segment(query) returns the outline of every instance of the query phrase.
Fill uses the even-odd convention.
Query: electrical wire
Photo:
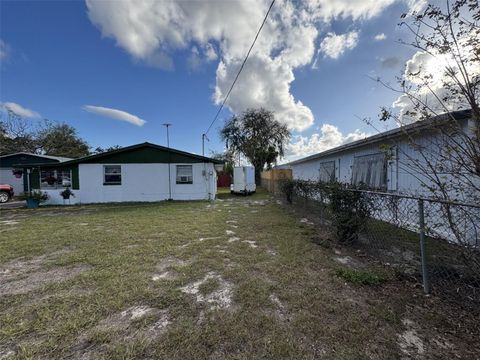
[[[272,1],[265,16],[261,25],[257,32],[255,37],[239,70],[231,86],[224,99],[213,120],[204,134],[206,136],[217,119],[223,108],[231,92],[243,69],[256,42],[259,35],[265,24],[269,14],[276,0],[272,0]]]

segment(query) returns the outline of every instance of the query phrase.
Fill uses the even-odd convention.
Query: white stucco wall
[[[168,164],[151,163],[153,164],[104,164],[108,165],[121,165],[121,172],[122,178],[121,185],[104,185],[103,172],[103,164],[79,164],[79,185],[80,189],[72,190],[76,196],[66,203],[75,204],[84,203],[129,202],[147,202],[160,201],[169,199]],[[171,163],[171,196],[173,200],[206,200],[215,198],[216,190],[216,174],[212,163],[177,164]],[[192,165],[193,177],[193,184],[176,184],[176,165]],[[47,192],[50,198],[44,204],[64,204],[64,201],[60,195],[61,189],[43,190]]]
[[[23,192],[24,190],[23,179],[23,175],[19,178],[15,177],[12,172],[13,168],[0,168],[0,184],[8,184],[13,185],[15,194],[17,195]]]

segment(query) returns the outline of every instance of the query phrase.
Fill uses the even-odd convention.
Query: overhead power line
[[[255,44],[260,33],[265,24],[269,14],[276,0],[272,0],[272,1],[264,18],[262,23],[257,32],[255,37],[239,70],[232,84],[215,116],[213,120],[209,126],[207,130],[203,135],[207,135],[213,125],[217,119],[223,108],[233,88],[239,77],[239,76],[243,69]]]

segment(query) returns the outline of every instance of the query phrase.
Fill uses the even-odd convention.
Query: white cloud
[[[339,58],[346,50],[350,50],[356,47],[358,43],[358,31],[354,31],[344,34],[338,35],[332,32],[328,33],[321,43],[319,51],[323,53],[325,57],[329,57],[333,59]]]
[[[10,111],[23,118],[40,118],[41,116],[39,113],[24,107],[18,104],[11,102],[1,103],[1,108],[7,111]]]
[[[357,130],[351,133],[344,135],[341,132],[336,126],[329,124],[323,124],[319,132],[313,134],[309,137],[301,136],[301,135],[293,137],[291,143],[287,146],[286,157],[288,161],[325,151],[334,147],[354,141],[362,139],[368,136],[368,134]]]
[[[190,51],[190,54],[187,60],[189,67],[193,70],[199,70],[202,66],[215,60],[219,57],[218,56],[213,46],[208,43],[201,51],[197,46],[193,45]]]
[[[208,43],[207,44],[204,49],[205,57],[207,60],[208,61],[212,61],[217,60],[218,56],[216,51],[212,44]]]
[[[0,61],[6,61],[9,59],[11,51],[10,47],[7,43],[0,39]]]
[[[386,39],[387,37],[384,33],[380,33],[376,35],[375,34],[374,39],[376,41],[382,41]]]
[[[428,3],[428,1],[426,0],[405,0],[407,5],[410,12],[414,13],[418,13],[425,9],[427,7]]]
[[[457,85],[450,77],[446,75],[446,67],[449,66],[451,70],[458,71],[457,65],[454,59],[447,54],[438,54],[434,56],[422,51],[417,51],[406,63],[403,78],[406,82],[407,86],[411,86],[411,90],[419,100],[428,105],[430,114],[440,113],[468,108],[469,106],[464,97],[459,93],[453,92],[449,89],[457,89]],[[415,105],[405,93],[399,97],[393,104],[393,107],[399,109],[400,121],[403,124],[416,121],[419,118],[407,116],[408,112],[415,110]],[[480,76],[480,63],[476,62],[468,62],[464,64],[471,79]],[[466,55],[473,52],[472,48],[468,49],[468,45],[460,42],[465,53],[462,56],[468,57]],[[441,101],[444,97],[448,97],[448,102]]]
[[[394,3],[396,0],[364,0],[360,1],[344,0],[307,0],[308,7],[316,16],[325,20],[328,21],[334,18],[352,18],[353,20],[362,19],[368,19],[378,15],[387,7]]]
[[[110,108],[97,106],[87,105],[83,105],[83,109],[89,112],[97,114],[102,116],[111,118],[117,120],[124,121],[138,126],[142,126],[147,122],[137,116],[121,110]]]
[[[103,1],[87,0],[88,17],[101,31],[103,36],[112,38],[136,60],[167,69],[174,68],[172,57],[175,51],[196,48],[188,62],[191,67],[203,61],[219,61],[213,99],[217,104],[222,101],[267,11],[270,0],[217,1],[214,5],[207,1],[157,1],[153,0],[135,1]],[[366,0],[362,1],[340,0],[312,0],[301,2],[286,0],[277,0],[239,80],[226,105],[235,113],[254,106],[262,106],[276,112],[277,118],[294,130],[303,130],[312,125],[314,120],[310,109],[294,98],[289,89],[295,79],[293,70],[311,63],[314,58],[318,27],[325,26],[334,18],[370,19],[396,0]],[[352,47],[357,35],[351,34],[346,45]]]
[[[300,131],[305,129],[312,125],[313,121],[313,115],[310,109],[300,101],[294,99],[289,90],[289,85],[294,78],[291,68],[285,65],[281,60],[258,56],[252,58],[242,73],[242,81],[237,82],[229,101],[229,106],[236,111],[240,111],[244,109],[252,107],[254,108],[263,106],[270,110],[274,110],[276,119],[287,124],[291,127]],[[224,95],[224,91],[226,91],[232,82],[237,70],[240,65],[240,61],[228,64],[221,62],[217,70],[217,85],[214,97],[216,102],[220,102]],[[265,69],[259,73],[258,69]],[[240,93],[242,96],[235,96]]]

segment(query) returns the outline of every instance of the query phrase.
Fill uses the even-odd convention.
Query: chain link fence
[[[394,268],[398,274],[422,284],[425,292],[469,303],[480,303],[480,205],[442,201],[390,193],[345,189],[340,206],[353,198],[353,208],[346,212],[339,211],[338,201],[325,186],[314,186],[308,189],[304,184],[290,193],[291,204],[307,213],[310,218],[314,218],[319,225],[329,229],[337,235],[337,239],[345,244],[379,259],[383,263]],[[345,239],[345,227],[351,230],[353,225],[356,233],[353,238]]]

